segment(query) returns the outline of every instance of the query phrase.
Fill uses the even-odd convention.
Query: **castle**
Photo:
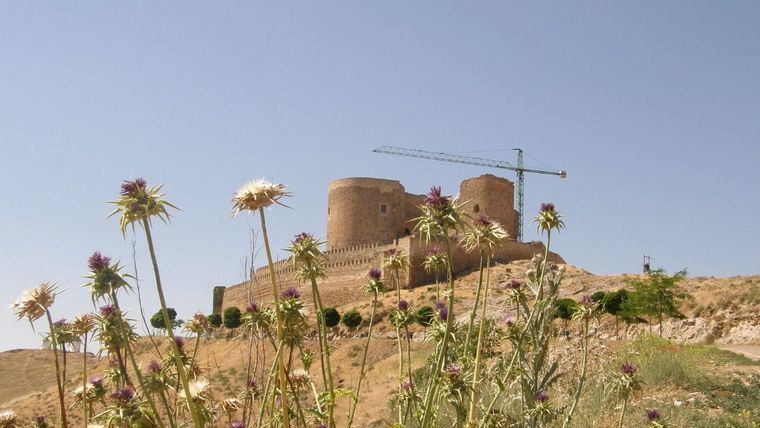
[[[374,178],[345,178],[330,182],[328,194],[327,232],[325,247],[327,279],[320,282],[320,293],[327,307],[343,304],[361,297],[361,287],[370,268],[381,266],[384,251],[394,248],[406,252],[411,266],[401,279],[403,286],[412,287],[428,283],[434,280],[421,266],[425,256],[434,243],[428,243],[414,231],[413,219],[419,216],[424,196],[407,193],[400,181]],[[487,174],[465,180],[460,184],[459,201],[466,202],[464,209],[475,217],[483,213],[502,225],[510,236],[494,255],[494,260],[501,262],[529,259],[545,250],[541,242],[521,243],[514,240],[518,223],[518,214],[514,207],[514,185],[506,179]],[[215,288],[214,312],[231,305],[244,308],[249,300],[262,301],[269,300],[269,269],[263,267],[256,270],[251,280],[225,288]],[[452,255],[455,274],[478,268],[480,260],[478,251],[468,253],[458,246],[454,246]],[[309,287],[292,279],[296,269],[284,259],[274,263],[280,289],[295,285],[305,294],[309,294]],[[552,260],[564,263],[559,255],[550,252]]]

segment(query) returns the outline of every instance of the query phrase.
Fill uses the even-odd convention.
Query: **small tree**
[[[233,306],[225,309],[223,315],[223,325],[227,328],[233,331],[241,325],[241,312],[239,308]]]
[[[360,325],[363,320],[361,315],[355,308],[344,313],[342,317],[342,321],[343,325],[350,329],[354,329]]]
[[[424,306],[417,311],[415,315],[415,319],[418,324],[426,328],[430,326],[435,318],[436,314],[431,306]]]
[[[564,328],[564,332],[567,337],[568,334],[568,322],[572,317],[578,305],[576,301],[570,298],[563,298],[555,301],[555,318],[560,318],[563,320]]]
[[[590,295],[590,297],[593,302],[597,303],[599,308],[602,308],[602,304],[603,300],[607,293],[603,291],[598,291]]]
[[[659,326],[659,334],[662,335],[662,322],[664,317],[668,317],[683,318],[684,316],[677,308],[683,300],[690,296],[681,290],[679,283],[685,279],[687,272],[683,270],[671,276],[666,274],[664,270],[659,269],[653,271],[646,275],[644,279],[633,281],[630,284],[634,289],[636,304],[640,314],[649,316],[650,327],[651,325],[652,316],[656,318]]]
[[[615,328],[616,338],[618,335],[618,330],[620,313],[624,303],[629,297],[629,292],[625,289],[619,289],[619,290],[607,293],[602,300],[601,305],[602,309],[609,314],[615,317]],[[636,316],[633,306],[629,304],[626,314],[629,319]]]
[[[329,308],[324,308],[323,312],[325,319],[325,326],[328,328],[332,328],[336,326],[340,323],[341,317],[339,312],[333,306]]]
[[[150,322],[151,326],[157,329],[165,330],[166,328],[164,321],[163,315],[161,310],[159,310],[151,317]],[[172,324],[172,327],[176,327],[178,324],[176,320],[177,314],[176,310],[173,308],[167,308],[168,315]]]
[[[219,328],[222,324],[222,316],[217,313],[213,313],[208,316],[209,323],[216,328]]]

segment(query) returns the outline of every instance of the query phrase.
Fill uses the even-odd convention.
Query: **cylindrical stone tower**
[[[496,221],[508,232],[510,239],[515,239],[517,231],[517,213],[514,208],[514,185],[509,180],[489,174],[478,176],[462,181],[460,188],[460,202],[467,202],[464,209],[476,218],[483,213]]]
[[[373,178],[346,178],[330,182],[328,193],[327,249],[331,250],[364,244],[379,243],[388,243],[405,235],[406,191],[399,181]]]

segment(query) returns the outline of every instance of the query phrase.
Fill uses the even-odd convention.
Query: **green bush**
[[[222,324],[222,318],[220,314],[216,313],[213,313],[208,316],[209,323],[213,326],[217,328],[221,326]]]
[[[424,327],[429,327],[432,323],[436,316],[436,314],[431,306],[424,306],[417,311],[415,315],[416,322],[420,325]]]
[[[234,330],[236,328],[240,327],[241,323],[241,312],[239,308],[235,307],[229,307],[224,310],[223,319],[223,324],[226,328]]]
[[[166,329],[162,312],[162,310],[158,310],[152,317],[151,315],[150,322],[151,326],[157,329]],[[172,328],[178,324],[176,321],[177,313],[174,308],[166,308],[169,315],[170,320],[172,323]]]
[[[343,325],[350,329],[354,329],[362,323],[363,319],[360,313],[357,310],[353,309],[344,313],[342,317],[342,321]]]
[[[323,309],[323,313],[325,318],[325,324],[327,328],[332,328],[336,326],[340,323],[341,317],[339,312],[333,307]]]

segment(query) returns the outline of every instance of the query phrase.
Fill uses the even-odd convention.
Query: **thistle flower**
[[[519,291],[523,284],[520,281],[514,280],[512,280],[506,284],[506,288],[510,290]]]
[[[26,317],[30,323],[44,316],[46,312],[53,304],[58,293],[58,286],[53,283],[45,282],[32,289],[25,291],[23,297],[11,305],[11,310],[15,313],[19,320]]]
[[[125,388],[118,389],[110,395],[110,398],[118,403],[123,405],[128,403],[135,397],[135,392],[132,388],[128,387],[123,387]]]
[[[300,368],[292,370],[289,374],[289,378],[294,387],[298,388],[307,386],[311,380],[309,373],[305,370]]]
[[[412,386],[412,382],[408,380],[405,380],[400,383],[401,390],[406,393],[409,393],[411,390]]]
[[[115,306],[111,305],[105,305],[99,309],[100,315],[103,317],[108,317],[113,315],[117,313],[117,309]]]
[[[382,276],[382,272],[380,269],[376,268],[372,268],[369,270],[368,277],[371,279],[375,281],[379,281],[380,280]]]
[[[202,378],[198,378],[193,381],[189,383],[189,387],[190,395],[193,400],[198,400],[205,401],[207,395],[209,383],[206,379]],[[186,395],[184,390],[179,391],[179,396],[186,399]]]
[[[403,271],[409,266],[408,257],[405,252],[402,251],[395,248],[390,249],[385,251],[384,254],[384,258],[382,266],[384,270],[388,270],[396,272]]]
[[[445,305],[444,307],[440,308],[438,315],[440,320],[442,321],[446,321],[448,317],[448,309]]]
[[[631,375],[635,374],[637,370],[633,364],[629,362],[625,362],[625,363],[621,365],[620,370],[621,373],[625,375]]]
[[[440,310],[446,307],[445,303],[442,301],[437,301],[435,305],[436,309]]]
[[[314,238],[312,234],[303,232],[295,236],[295,237],[291,242],[291,247],[286,250],[291,253],[290,260],[296,265],[309,263],[310,264],[320,264],[326,257],[320,248],[320,246],[325,242]]]
[[[249,211],[254,212],[261,208],[265,208],[275,204],[286,206],[280,202],[281,199],[291,195],[282,184],[269,182],[262,178],[248,183],[236,192],[232,200],[233,205],[232,212],[233,217],[242,211]]]
[[[88,266],[91,271],[98,272],[109,267],[110,266],[111,258],[103,255],[99,252],[95,251],[88,260]]]
[[[95,318],[93,314],[85,314],[76,317],[72,322],[71,326],[74,332],[79,335],[84,335],[92,331],[95,327]]]
[[[246,384],[247,388],[255,389],[258,387],[258,383],[256,379],[254,378],[250,378]]]
[[[96,251],[88,260],[88,266],[90,269],[90,274],[84,277],[90,280],[82,287],[89,287],[93,302],[104,297],[109,297],[118,289],[123,288],[132,289],[125,279],[125,277],[131,277],[120,273],[121,267],[118,262],[111,263],[111,258],[103,255]]]
[[[89,379],[89,383],[94,387],[98,388],[99,387],[103,387],[103,377],[99,375],[96,375]]]
[[[474,223],[474,227],[468,230],[463,237],[462,244],[466,251],[471,251],[478,248],[492,252],[496,248],[500,246],[502,241],[508,237],[507,232],[503,229],[499,223],[495,222],[485,215],[481,215]]]
[[[179,336],[175,336],[174,339],[174,341],[179,349],[181,350],[183,349],[185,345],[185,341],[184,337]]]
[[[162,370],[162,364],[155,360],[151,360],[147,368],[148,373],[155,374],[159,374]]]
[[[110,203],[117,207],[107,217],[111,217],[117,214],[121,214],[119,221],[119,227],[124,236],[126,232],[126,228],[131,224],[134,228],[134,223],[143,221],[155,216],[166,222],[171,218],[167,208],[179,209],[176,206],[163,199],[164,195],[161,191],[162,185],[149,188],[145,180],[139,178],[131,181],[124,181],[121,186],[121,193],[119,199]]]
[[[443,207],[451,204],[451,198],[448,196],[443,196],[441,186],[433,186],[430,190],[426,196],[424,200],[424,204],[429,207],[439,209]]]
[[[434,186],[427,195],[425,199],[425,203],[421,206],[422,215],[414,220],[416,221],[415,231],[419,231],[425,238],[428,242],[444,233],[448,235],[451,231],[460,229],[463,225],[463,219],[466,215],[461,212],[462,204],[457,204],[455,200],[447,196],[442,196],[440,186]]]
[[[20,417],[12,410],[7,410],[0,413],[0,428],[21,428],[22,424]]]
[[[301,294],[299,290],[297,288],[293,287],[287,287],[281,294],[281,298],[286,299],[297,299],[301,298]]]
[[[462,369],[460,365],[456,364],[450,364],[445,367],[444,372],[445,376],[451,380],[454,381],[458,380],[462,374]]]
[[[33,427],[36,428],[50,428],[50,425],[46,422],[46,418],[42,415],[39,415],[34,418],[34,422]]]
[[[661,413],[656,409],[649,409],[647,410],[646,411],[646,415],[648,422],[652,423],[660,420],[661,418]]]
[[[564,228],[563,216],[556,210],[553,203],[542,203],[539,214],[535,217],[534,221],[537,225],[537,231],[542,231],[549,232],[554,229],[558,230],[558,231]]]
[[[400,311],[406,312],[408,309],[409,305],[407,301],[403,299],[398,302],[397,306]]]
[[[245,423],[242,421],[234,421],[230,424],[230,428],[245,428]]]
[[[512,317],[510,316],[506,316],[502,318],[502,322],[506,325],[506,327],[510,328],[514,326],[514,321]]]
[[[541,392],[536,396],[535,400],[540,403],[545,403],[549,400],[549,396],[544,392]]]

